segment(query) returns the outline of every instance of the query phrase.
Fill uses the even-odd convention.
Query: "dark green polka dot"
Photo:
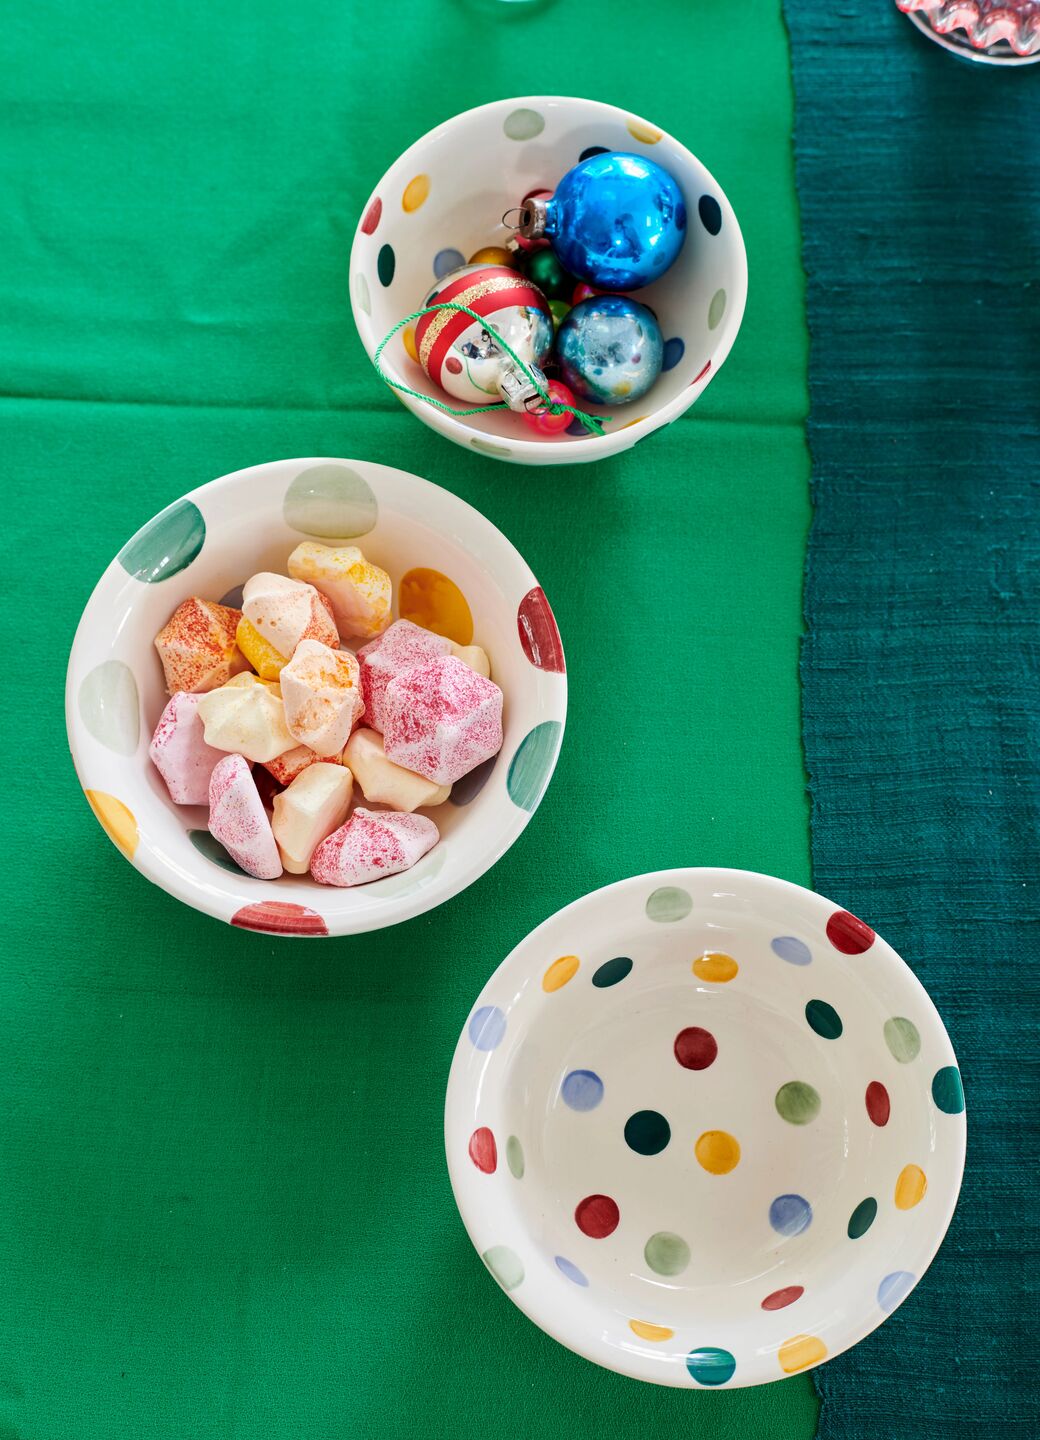
[[[847,1231],[849,1238],[856,1239],[862,1236],[870,1227],[876,1217],[878,1208],[876,1198],[868,1197],[859,1203],[853,1211],[848,1223]]]
[[[945,1066],[938,1070],[932,1080],[932,1094],[934,1102],[940,1111],[949,1114],[958,1114],[964,1111],[964,1097],[961,1079],[957,1066]]]
[[[806,1020],[815,1033],[826,1039],[837,1039],[843,1034],[843,1025],[840,1017],[835,1009],[824,1000],[814,999],[808,1002],[805,1008]]]
[[[507,791],[512,801],[519,807],[532,812],[537,809],[554,767],[562,736],[562,724],[555,720],[542,722],[534,727],[521,742],[510,764],[507,776]]]
[[[599,988],[606,988],[614,985],[626,978],[633,968],[633,961],[628,957],[615,957],[598,967],[592,977],[592,984]]]
[[[246,873],[231,857],[225,849],[208,830],[194,829],[188,831],[189,839],[196,850],[213,863],[234,874],[242,875]]]
[[[669,1123],[663,1115],[653,1110],[643,1110],[633,1114],[625,1124],[624,1137],[630,1149],[642,1155],[655,1155],[661,1152],[669,1143],[671,1136]]]
[[[714,1386],[725,1384],[734,1374],[736,1367],[735,1357],[726,1350],[711,1346],[703,1346],[690,1352],[686,1362],[688,1371],[693,1379],[701,1385]]]
[[[189,500],[181,498],[147,523],[119,552],[118,560],[127,573],[143,583],[152,584],[164,581],[186,569],[201,552],[206,539],[206,526],[202,515],[197,506]]]
[[[379,280],[384,287],[389,287],[393,280],[396,266],[396,258],[392,247],[387,243],[382,246],[377,256],[377,272]]]

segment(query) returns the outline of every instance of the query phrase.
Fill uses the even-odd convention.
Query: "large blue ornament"
[[[660,373],[663,356],[663,339],[657,320],[649,308],[623,295],[601,295],[582,301],[568,312],[559,327],[556,344],[556,357],[562,378],[575,394],[585,401],[615,406],[635,400],[648,391]]]
[[[521,208],[520,234],[527,238],[548,237],[564,269],[589,284],[612,291],[627,291],[647,286],[664,274],[678,257],[686,236],[687,212],[682,192],[673,177],[654,161],[629,153],[605,152],[591,156],[565,174],[549,201],[529,197]]]

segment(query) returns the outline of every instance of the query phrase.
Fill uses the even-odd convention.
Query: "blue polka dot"
[[[698,212],[702,223],[710,235],[718,235],[721,229],[722,221],[722,214],[720,204],[712,195],[702,195],[698,203]]]
[[[576,417],[568,426],[566,430],[566,434],[575,436],[582,435],[589,433],[586,426]]]
[[[562,1274],[576,1285],[583,1287],[588,1287],[589,1281],[582,1271],[569,1260],[562,1256],[556,1255],[555,1264]]]
[[[769,1220],[772,1227],[777,1233],[787,1236],[795,1236],[805,1231],[812,1222],[812,1210],[808,1201],[803,1197],[796,1194],[784,1194],[775,1198],[769,1207]]]
[[[685,347],[683,340],[677,336],[665,341],[663,349],[662,371],[668,371],[675,367],[683,358]]]
[[[579,163],[584,161],[598,154],[609,153],[607,147],[597,146],[590,146],[583,150],[579,157]]]
[[[591,1070],[573,1070],[566,1075],[561,1086],[561,1096],[565,1104],[574,1111],[585,1112],[595,1109],[603,1099],[604,1087],[602,1080]]]
[[[778,936],[771,941],[771,948],[778,957],[791,964],[802,966],[810,964],[812,960],[812,955],[808,946],[798,938],[790,936]]]
[[[895,1271],[885,1276],[878,1287],[877,1298],[879,1306],[887,1313],[891,1313],[903,1302],[915,1285],[917,1277],[907,1271]]]
[[[504,1014],[498,1006],[484,1006],[475,1011],[469,1022],[468,1029],[469,1038],[476,1049],[483,1051],[491,1051],[499,1045],[505,1034],[507,1022]]]
[[[434,258],[433,265],[433,273],[438,280],[465,263],[465,258],[457,249],[447,248],[438,252]]]

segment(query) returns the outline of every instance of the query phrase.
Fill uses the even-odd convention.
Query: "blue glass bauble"
[[[634,401],[648,391],[660,374],[663,357],[663,339],[657,320],[649,308],[626,296],[604,295],[590,298],[573,307],[564,318],[557,333],[556,356],[563,381],[584,401],[614,406]]]
[[[589,157],[569,171],[560,181],[552,198],[544,203],[544,234],[548,236],[563,267],[579,279],[603,289],[621,292],[641,288],[660,278],[678,258],[686,236],[687,215],[683,195],[675,179],[654,161],[628,153],[606,152]]]

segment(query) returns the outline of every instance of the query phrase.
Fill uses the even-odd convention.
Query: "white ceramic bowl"
[[[939,1015],[907,964],[867,926],[818,895],[778,879],[735,870],[683,869],[632,878],[583,897],[538,927],[502,963],[477,1000],[455,1052],[447,1093],[446,1148],[454,1194],[473,1243],[510,1298],[543,1329],[579,1354],[623,1374],[664,1384],[743,1386],[773,1381],[831,1358],[867,1335],[908,1295],[936,1253],[954,1211],[966,1153],[963,1099],[954,1053]]]
[[[528,824],[555,766],[567,711],[563,652],[549,604],[521,555],[487,519],[452,494],[401,470],[357,460],[300,459],[272,462],[229,474],[188,494],[146,524],[107,567],[84,610],[70,655],[66,694],[67,730],[77,773],[99,820],[118,847],[148,879],[199,910],[241,927],[292,935],[344,935],[392,925],[429,910],[467,887],[499,859]],[[411,870],[359,888],[322,887],[305,875],[264,882],[240,873],[208,836],[206,809],[174,805],[148,756],[149,741],[167,698],[153,637],[188,595],[221,600],[258,570],[284,571],[289,553],[306,536],[329,542],[354,539],[393,579],[397,615],[403,576],[417,567],[438,571],[459,589],[473,617],[473,640],[485,648],[505,697],[505,744],[498,758],[455,785],[451,801],[431,813],[442,833],[440,843]]]
[[[498,459],[535,465],[598,460],[627,449],[654,430],[676,419],[702,394],[725,360],[739,329],[747,293],[747,258],[735,215],[721,187],[692,152],[653,124],[602,102],[567,97],[529,97],[496,102],[457,115],[416,141],[380,179],[362,213],[350,257],[350,291],[355,322],[369,357],[396,323],[417,310],[437,277],[484,246],[504,244],[510,235],[500,217],[535,188],[552,189],[590,146],[646,154],[674,174],[687,200],[688,237],[677,262],[660,281],[634,294],[656,311],[664,333],[666,369],[644,399],[617,408],[587,407],[592,413],[612,414],[605,437],[566,434],[552,441],[534,436],[519,417],[505,411],[458,419],[407,395],[401,399],[423,422],[457,443]],[[456,408],[463,407],[432,384],[406,350],[403,331],[387,347],[381,361],[394,379]]]

